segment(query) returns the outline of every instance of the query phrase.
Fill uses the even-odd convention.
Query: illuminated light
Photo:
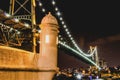
[[[73,40],[72,36],[70,39]]]
[[[17,30],[17,34],[20,34],[19,30],[18,32]]]
[[[63,38],[59,38],[62,40],[63,40]]]
[[[57,45],[58,43],[58,38],[57,36],[56,43]]]
[[[66,42],[63,43],[66,44]]]
[[[66,28],[66,25],[62,26],[65,28]]]
[[[61,13],[59,11],[56,13],[58,17],[59,15],[60,17]]]
[[[96,79],[99,79],[99,76],[96,76]]]
[[[42,6],[42,4],[43,3],[39,2],[39,6]]]
[[[61,37],[61,35],[58,36]]]
[[[64,24],[64,21],[62,21],[62,24]]]
[[[52,3],[54,5],[55,5],[55,1],[53,0]]]
[[[65,31],[68,31],[68,29],[65,29]]]
[[[81,79],[82,77],[82,75],[80,74],[78,74],[76,75],[77,79]]]
[[[17,18],[13,19],[16,21],[14,22],[19,22],[19,19],[15,19]]]
[[[45,38],[45,42],[48,43],[49,43],[49,35],[46,35]]]
[[[29,24],[25,23],[24,25],[27,27],[29,27]]]
[[[41,30],[38,30],[38,33],[41,33]]]
[[[70,34],[70,32],[67,32],[67,34]]]
[[[42,8],[42,12],[45,12],[45,10],[46,9]]]
[[[11,15],[7,13],[5,13],[6,18],[7,17],[10,17]]]
[[[61,22],[63,19],[61,16],[60,18]]]
[[[71,37],[70,33],[69,36],[70,37]]]
[[[73,40],[73,42],[75,46],[75,42]]]
[[[55,7],[55,11],[58,11],[58,9],[59,8]]]
[[[10,28],[9,32],[10,30],[10,33],[13,29],[14,28]]]
[[[42,7],[43,5],[39,0],[39,6]],[[46,11],[43,7],[42,10],[42,12],[45,12]]]

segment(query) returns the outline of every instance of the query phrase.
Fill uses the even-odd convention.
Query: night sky
[[[97,45],[98,47],[98,52],[100,59],[104,59],[107,62],[108,66],[115,66],[120,65],[119,61],[120,61],[120,39],[120,28],[119,30],[120,24],[120,17],[119,6],[119,2],[109,1],[86,1],[74,0],[76,1],[70,0],[55,0],[56,2],[56,7],[57,5],[59,9],[62,14],[62,18],[63,17],[65,22],[69,29],[69,30],[77,43],[78,43],[81,48],[82,49],[86,52],[88,51],[88,47],[91,45]],[[59,55],[58,59],[59,65],[60,68],[67,67],[81,67],[85,65],[86,67],[86,64],[79,59],[78,59],[73,56],[65,54],[66,53],[68,53],[64,51],[59,51]],[[50,10],[53,8],[50,3],[51,0],[41,0],[46,4],[44,4],[48,11],[47,10],[47,14],[49,11],[53,13],[54,16],[53,10]],[[9,6],[8,8],[9,2],[7,3],[8,0],[2,0],[0,3],[0,8],[4,10],[9,10]],[[103,43],[93,43],[98,40],[105,40],[105,42]],[[82,41],[83,39],[83,43],[79,43]],[[39,19],[38,23],[40,21]],[[118,37],[115,36],[118,35]]]

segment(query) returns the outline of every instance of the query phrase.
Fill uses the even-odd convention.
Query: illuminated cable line
[[[61,14],[58,8],[59,7],[55,7],[55,9],[56,13],[59,18],[59,20],[60,20],[62,25],[63,25],[64,30],[65,28],[65,32],[66,32],[68,37],[69,37],[73,44],[75,44],[75,41],[73,40],[72,36],[69,31],[69,30],[65,24],[65,21],[64,23],[62,16],[61,18]],[[52,0],[52,5],[55,6],[55,2],[56,1]]]
[[[56,13],[60,20],[62,25],[63,25],[63,27],[65,30],[68,36],[72,42],[79,52],[88,57],[90,57],[94,55],[95,53],[95,52],[96,49],[95,48],[93,52],[90,52],[90,54],[87,54],[82,51],[75,42],[71,36],[71,35],[67,27],[64,22],[62,16],[61,18],[61,14],[58,8],[59,7],[55,7],[55,3],[57,3],[53,0],[52,0],[52,4],[55,8]]]
[[[60,44],[68,49],[69,49],[81,56],[85,59],[92,63],[94,65],[100,70],[101,68],[94,62],[87,57],[83,55],[79,52],[76,50],[65,44],[60,41],[59,40],[59,44]]]
[[[45,14],[46,10],[43,6],[42,2],[39,0],[37,0],[39,4],[39,5],[41,8],[42,12],[44,12]]]
[[[84,55],[83,53],[84,56],[89,57],[91,57],[94,53],[95,55],[96,50],[97,50],[95,46],[94,51],[92,51],[90,55]],[[67,42],[63,41],[63,39],[61,35],[59,35],[60,40],[64,42],[64,44]],[[89,49],[88,54],[90,51]],[[97,54],[97,53],[96,52],[96,54]]]
[[[62,27],[66,30],[65,31],[72,42],[76,48],[78,48],[76,44],[75,43],[75,42],[72,37],[66,25],[65,26],[65,21],[64,23],[62,16],[61,18],[61,14],[57,6],[57,11],[55,5],[56,2],[53,0],[52,0],[52,4],[55,8],[56,13],[60,20],[62,25],[64,26]]]

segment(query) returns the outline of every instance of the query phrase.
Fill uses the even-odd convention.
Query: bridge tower
[[[30,24],[32,29],[33,35],[33,42],[32,40],[33,44],[33,52],[36,53],[36,39],[35,35],[36,23],[36,19],[35,10],[36,4],[35,0],[10,0],[9,14],[15,17],[16,18],[21,20],[25,22],[25,21]]]
[[[58,71],[57,62],[57,57],[58,53],[57,55],[58,51],[57,53],[58,38],[58,34],[59,30],[58,31],[59,26],[58,28],[58,23],[55,17],[51,15],[50,11],[49,14],[46,15],[42,20],[40,26],[41,30],[40,37],[40,42],[41,40],[40,45],[40,53],[39,57],[38,66],[41,70],[42,71],[43,71],[40,76],[41,78],[41,80],[52,80],[53,77],[56,71]]]
[[[94,52],[94,55],[92,55],[92,58],[99,67],[99,59],[97,50],[97,46],[94,47],[90,46],[90,52]]]

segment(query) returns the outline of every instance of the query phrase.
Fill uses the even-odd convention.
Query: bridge
[[[30,51],[35,54],[40,53],[39,46],[41,42],[39,38],[39,34],[41,34],[41,29],[37,23],[36,11],[36,7],[39,7],[41,10],[41,15],[45,15],[47,13],[42,2],[43,1],[37,0],[26,0],[21,2],[20,0],[10,0],[9,13],[3,10],[0,10],[0,45],[5,46],[7,46],[25,50]],[[60,48],[70,51],[72,55],[76,55],[79,58],[81,58],[92,65],[96,66],[99,70],[100,69],[98,55],[97,50],[97,46],[90,46],[90,50],[89,48],[88,52],[83,52],[81,48],[76,44],[76,42],[72,36],[72,35],[69,30],[69,27],[66,25],[64,20],[58,7],[57,6],[55,1],[53,0],[51,2],[52,7],[53,5],[54,12],[59,24],[62,28],[60,28],[60,32],[58,36],[58,46],[60,46]],[[29,6],[31,7],[26,7]],[[42,26],[41,24],[40,26]]]
[[[0,10],[0,24],[1,28],[0,33],[1,33],[0,38],[0,44],[3,45],[14,47],[20,48],[23,49],[28,49],[26,48],[27,47],[29,47],[24,45],[30,43],[29,49],[35,53],[39,52],[39,51],[36,46],[40,44],[40,42],[37,37],[38,33],[40,33],[40,29],[36,23],[37,18],[36,17],[36,7],[40,7],[41,9],[41,14],[45,14],[46,12],[46,10],[43,5],[42,1],[36,0],[37,1],[32,0],[28,0],[21,2],[18,0],[10,0],[9,13],[7,13],[3,10]],[[97,46],[94,47],[90,46],[90,48],[87,53],[83,52],[81,48],[79,48],[72,36],[70,32],[69,31],[69,27],[67,27],[59,9],[57,6],[55,1],[53,0],[51,2],[51,3],[53,7],[55,13],[60,25],[60,27],[63,27],[60,29],[59,38],[59,45],[67,50],[72,51],[72,54],[77,55],[77,57],[83,58],[83,59],[91,64],[97,66],[95,67],[100,68],[99,65],[97,49]],[[26,5],[28,6],[28,5],[32,7],[30,8],[26,7]],[[94,56],[94,60],[92,60],[93,58]],[[15,7],[18,6],[17,8]],[[33,4],[30,4],[31,3]]]

